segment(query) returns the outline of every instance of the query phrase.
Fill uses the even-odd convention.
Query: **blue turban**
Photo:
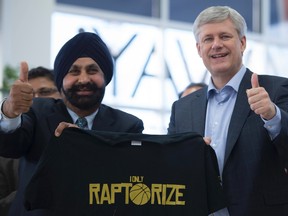
[[[106,45],[98,35],[94,33],[87,32],[83,32],[78,34],[65,43],[56,56],[54,64],[55,82],[58,89],[60,91],[62,87],[64,77],[65,77],[73,63],[79,58],[84,57],[89,57],[93,59],[100,67],[104,74],[106,85],[111,81],[113,74],[113,60],[109,50]]]

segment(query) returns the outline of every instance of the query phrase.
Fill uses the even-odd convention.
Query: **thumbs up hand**
[[[25,62],[21,62],[19,79],[15,81],[11,87],[9,95],[7,99],[3,104],[2,110],[5,116],[12,118],[19,116],[19,115],[28,111],[32,104],[33,94],[33,90],[32,86],[28,83],[28,64]]]
[[[258,79],[258,75],[254,72],[251,78],[251,82],[252,88],[246,91],[251,110],[253,110],[256,114],[260,115],[263,119],[269,120],[273,118],[275,116],[276,112],[275,106],[273,102],[271,100],[266,90],[262,87],[260,87]]]

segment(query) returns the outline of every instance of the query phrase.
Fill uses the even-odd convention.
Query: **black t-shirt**
[[[157,135],[86,131],[74,128],[65,129],[59,138],[53,137],[42,157],[32,178],[26,189],[25,198],[25,205],[28,210],[43,208],[51,210],[51,215],[88,216],[137,216],[179,216],[203,216],[225,207],[224,196],[220,185],[217,161],[214,150],[204,143],[203,139],[200,135],[193,133],[185,133],[169,135]]]

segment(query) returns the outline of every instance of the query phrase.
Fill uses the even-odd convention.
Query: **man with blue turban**
[[[54,65],[55,79],[56,85],[63,99],[41,98],[36,98],[32,100],[33,96],[33,90],[31,86],[28,82],[28,66],[26,62],[22,62],[19,78],[12,86],[8,97],[3,100],[1,104],[0,121],[0,155],[5,157],[20,158],[19,185],[16,198],[10,210],[9,216],[21,215],[22,216],[39,216],[50,215],[46,210],[39,210],[27,211],[24,207],[24,196],[25,188],[31,177],[46,146],[49,145],[49,141],[53,135],[59,136],[64,128],[73,126],[77,124],[80,128],[91,130],[118,132],[141,133],[144,129],[142,120],[132,115],[102,104],[106,86],[111,81],[113,74],[113,60],[107,46],[99,36],[93,33],[84,32],[76,35],[63,45],[56,57]]]

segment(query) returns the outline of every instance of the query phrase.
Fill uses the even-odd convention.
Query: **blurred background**
[[[247,48],[244,54],[244,64],[256,73],[284,76],[288,76],[286,62],[288,58],[288,0],[243,0],[239,1],[221,0],[91,0],[47,0],[43,1],[35,0],[0,0],[0,79],[1,99],[9,92],[9,86],[18,76],[20,62],[24,60],[28,62],[30,67],[42,66],[52,68],[56,54],[65,42],[79,32],[84,31],[95,32],[101,36],[110,49],[115,61],[115,70],[113,80],[107,87],[104,103],[131,113],[143,119],[145,128],[144,133],[157,134],[165,134],[168,126],[172,103],[178,99],[178,94],[191,82],[208,82],[209,75],[198,56],[192,31],[193,21],[201,10],[212,5],[228,5],[239,11],[245,17],[248,27]]]

